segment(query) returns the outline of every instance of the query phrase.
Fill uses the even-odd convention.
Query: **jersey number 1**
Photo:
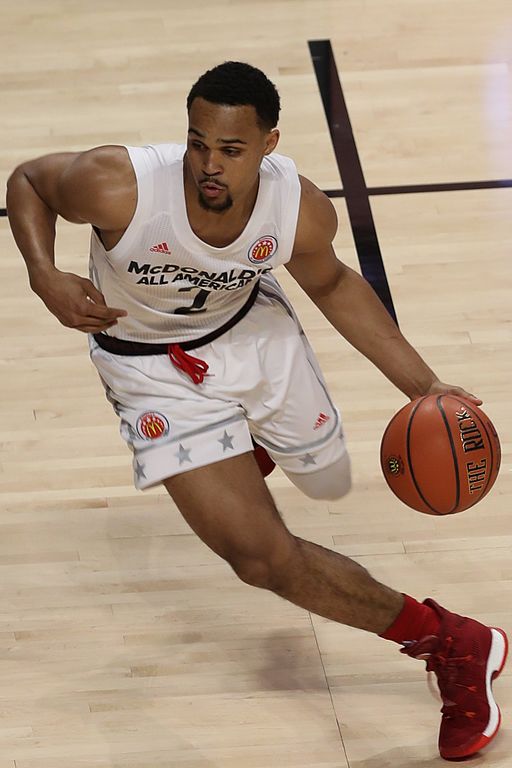
[[[204,305],[209,295],[210,292],[201,288],[194,298],[192,305],[177,308],[174,312],[174,314],[188,314],[201,313],[207,311]],[[182,291],[187,291],[192,290],[192,287],[179,289]]]

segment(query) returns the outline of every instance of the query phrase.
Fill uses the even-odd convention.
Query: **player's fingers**
[[[447,392],[447,394],[451,394],[458,395],[463,398],[471,401],[476,405],[481,405],[483,401],[475,395],[468,392],[460,387],[451,387]]]
[[[94,285],[90,280],[84,279],[83,281],[89,301],[88,313],[95,317],[100,317],[112,319],[119,317],[125,316],[127,315],[127,311],[119,308],[107,307],[104,296]]]
[[[92,333],[94,334],[103,332],[116,325],[116,322],[111,322],[109,323],[104,323],[100,324],[94,323],[84,323],[73,327],[77,330],[87,333]]]
[[[463,396],[467,399],[471,401],[476,405],[482,405],[483,403],[482,399],[479,398],[474,395],[467,392],[463,391]]]
[[[91,318],[98,319],[109,322],[117,320],[117,318],[127,316],[127,311],[118,308],[108,307],[105,305],[96,304],[95,302],[89,301],[86,307],[84,307],[84,315]]]
[[[83,283],[88,297],[95,303],[101,305],[106,306],[105,299],[103,295],[94,285],[91,281],[84,278]]]
[[[432,394],[436,395],[449,394],[457,395],[471,401],[476,405],[481,405],[483,401],[475,395],[468,392],[460,386],[456,386],[436,380],[432,385],[426,394]]]
[[[90,315],[80,314],[76,313],[74,317],[70,318],[69,322],[65,324],[69,327],[82,330],[85,327],[94,329],[95,332],[111,326],[117,324],[117,318],[107,318],[109,319],[95,317]]]

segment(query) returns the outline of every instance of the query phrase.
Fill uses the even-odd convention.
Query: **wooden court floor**
[[[401,656],[393,644],[309,614],[271,595],[246,586],[192,534],[167,496],[158,489],[141,494],[132,488],[130,458],[88,356],[85,336],[60,327],[30,290],[5,217],[0,218],[0,597],[0,768],[424,768],[443,765],[436,748],[440,704],[429,692],[423,665]],[[279,87],[283,101],[281,151],[294,157],[301,172],[326,190],[341,187],[307,44],[310,39],[331,39],[368,187],[512,179],[512,8],[507,0],[287,0],[166,1],[0,0],[0,209],[8,173],[23,159],[54,151],[84,149],[98,144],[182,141],[186,124],[184,102],[189,86],[206,68],[226,59],[241,59],[263,68]],[[511,308],[512,188],[375,196],[370,202],[400,327],[441,377],[479,394],[502,439],[504,465],[489,498],[467,512],[444,520],[425,516],[404,507],[387,490],[378,465],[379,440],[388,421],[405,398],[337,335],[282,270],[279,276],[297,307],[343,416],[354,469],[354,490],[342,503],[313,502],[302,496],[277,470],[268,483],[292,532],[355,558],[381,580],[420,599],[429,595],[450,608],[512,631]],[[470,762],[473,767],[508,768],[512,765],[512,665],[495,686],[505,725],[491,750]],[[87,274],[88,229],[61,222],[56,257],[61,269]],[[340,258],[357,269],[358,261],[344,199],[335,200],[341,224],[335,245]]]

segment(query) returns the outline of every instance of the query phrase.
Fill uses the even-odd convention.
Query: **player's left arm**
[[[308,179],[300,177],[302,190],[298,224],[292,257],[285,266],[297,282],[335,329],[366,357],[379,368],[388,379],[411,399],[427,394],[455,393],[469,398],[478,405],[482,401],[461,388],[441,382],[417,352],[404,337],[369,283],[359,274],[337,259],[332,243],[337,230],[337,214],[330,200]]]

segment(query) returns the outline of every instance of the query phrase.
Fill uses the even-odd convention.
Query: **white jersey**
[[[274,154],[262,160],[257,198],[251,217],[240,236],[228,246],[220,248],[205,243],[193,232],[187,216],[183,177],[184,145],[163,144],[127,148],[136,175],[138,196],[136,208],[132,221],[115,247],[107,251],[94,229],[91,236],[90,266],[91,280],[104,295],[107,305],[127,310],[128,316],[121,318],[109,334],[129,341],[175,343],[191,341],[208,335],[227,323],[247,302],[260,277],[291,258],[295,238],[300,200],[300,183],[295,165],[290,158]]]

